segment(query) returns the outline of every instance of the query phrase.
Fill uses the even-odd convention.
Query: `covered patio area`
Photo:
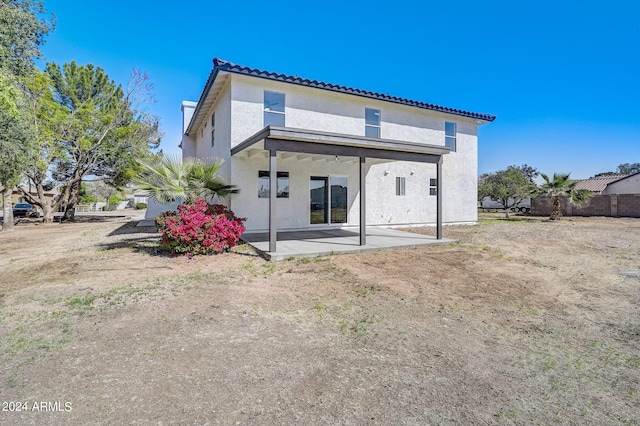
[[[442,157],[450,152],[449,147],[405,141],[375,138],[291,128],[268,126],[231,149],[232,157],[249,159],[255,155],[267,155],[269,169],[264,173],[268,175],[268,233],[259,234],[261,240],[242,238],[256,246],[258,250],[269,254],[269,258],[277,258],[323,254],[338,251],[358,251],[375,248],[384,248],[430,244],[442,239]],[[358,232],[335,230],[340,234],[332,235],[322,231],[319,238],[314,237],[316,231],[290,232],[277,232],[277,189],[278,157],[284,160],[293,158],[299,161],[309,158],[351,158],[358,169],[359,221],[351,221],[351,225],[357,224]],[[436,237],[429,237],[405,233],[390,235],[391,230],[367,229],[367,192],[366,178],[368,161],[404,161],[434,164],[436,173],[435,186],[436,209],[435,213]],[[306,243],[313,243],[313,247],[301,248]],[[310,227],[317,223],[314,217],[310,222]],[[301,240],[300,244],[295,245],[294,239]],[[286,250],[280,243],[290,248]],[[355,246],[349,249],[340,247]],[[303,229],[298,226],[292,229]]]
[[[424,235],[392,229],[376,227],[368,227],[366,231],[366,244],[360,245],[360,232],[345,229],[277,232],[277,251],[269,251],[269,233],[247,233],[242,236],[242,240],[250,244],[265,258],[271,260],[282,260],[290,258],[309,257],[334,254],[395,249],[407,249],[438,244],[450,244],[456,242],[455,240]]]

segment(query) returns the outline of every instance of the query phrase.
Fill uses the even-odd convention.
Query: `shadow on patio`
[[[250,244],[267,259],[280,260],[295,257],[305,257],[332,254],[395,249],[401,248],[405,249],[437,244],[450,244],[457,241],[450,239],[436,239],[435,237],[402,231],[394,229],[368,227],[367,232],[367,244],[363,246],[359,245],[359,233],[344,229],[328,230],[296,231],[277,232],[277,252],[269,253],[268,233],[244,233],[241,239]]]

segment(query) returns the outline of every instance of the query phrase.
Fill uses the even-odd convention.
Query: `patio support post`
[[[276,252],[277,230],[276,210],[277,190],[277,149],[270,149],[269,174],[269,248],[269,252],[273,253]]]
[[[436,239],[442,239],[442,157],[440,157],[437,163],[436,188],[437,214],[437,232]]]
[[[360,245],[362,246],[366,245],[366,157],[360,156],[359,180],[360,190]]]

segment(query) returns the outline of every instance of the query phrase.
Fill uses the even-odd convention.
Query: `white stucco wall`
[[[223,176],[242,189],[240,194],[231,198],[231,207],[237,214],[248,218],[246,225],[248,230],[265,230],[268,225],[268,200],[257,197],[258,170],[268,170],[268,158],[260,153],[247,159],[240,155],[229,159],[229,150],[263,128],[263,99],[265,90],[285,93],[285,126],[289,127],[365,136],[365,107],[381,110],[381,138],[444,146],[444,133],[445,121],[457,122],[457,150],[443,157],[443,222],[448,223],[467,223],[477,221],[477,122],[472,119],[349,95],[241,75],[231,74],[231,84],[223,91],[214,105],[216,113],[216,146],[215,155],[228,161]],[[393,225],[434,224],[436,220],[436,195],[430,195],[430,178],[436,178],[436,166],[432,164],[405,162],[389,162],[370,165],[367,175],[367,223],[373,225]],[[316,160],[291,158],[285,160],[280,153],[278,159],[278,171],[289,171],[290,198],[277,200],[279,230],[309,228],[309,179],[311,175],[328,176],[347,176],[349,205],[348,225],[359,224],[358,164],[330,161],[320,157]],[[210,121],[211,111],[206,111],[204,135],[196,134],[198,157],[210,156],[211,152],[206,127]],[[406,196],[396,196],[396,180],[398,176],[406,178]]]
[[[145,221],[153,221],[155,217],[165,212],[170,211],[176,211],[178,206],[182,203],[182,199],[179,199],[172,203],[164,204],[159,203],[155,201],[151,198],[149,198],[147,208],[145,214]],[[151,222],[146,225],[154,225]]]
[[[390,162],[371,166],[367,178],[367,223],[372,225],[415,224],[428,222],[435,223],[436,217],[436,195],[430,195],[429,178],[436,178],[436,165],[411,162]],[[405,195],[396,195],[396,177],[405,177]]]
[[[221,93],[211,109],[201,112],[206,115],[202,126],[194,131],[196,140],[198,158],[217,159],[222,159],[224,162],[218,174],[229,183],[231,176],[231,164],[230,160],[231,138],[231,92],[228,85]],[[213,146],[211,145],[212,133],[211,115],[215,112],[215,142]]]
[[[454,121],[458,123],[458,132],[462,132],[461,123],[466,122],[468,126],[476,127],[474,120],[402,105],[350,95],[240,75],[232,75],[232,115],[233,119],[232,146],[236,145],[263,128],[263,97],[266,90],[285,94],[285,125],[288,127],[364,136],[365,122],[365,108],[379,109],[381,113],[381,138],[437,145],[444,145],[444,121]],[[477,135],[475,128],[471,134]]]
[[[185,134],[186,129],[193,115],[197,102],[183,101],[181,106],[182,116],[182,137],[181,144],[182,154],[182,158],[196,158],[196,141],[191,137]]]
[[[276,203],[278,219],[277,225],[279,229],[304,229],[309,227],[310,205],[310,176],[332,176],[347,177],[349,186],[347,191],[349,224],[357,224],[359,220],[358,173],[359,165],[330,161],[319,161],[288,159],[278,158],[278,171],[289,172],[289,198],[277,198]],[[236,215],[247,218],[245,225],[248,230],[252,231],[268,229],[268,214],[269,202],[268,198],[258,198],[258,170],[269,170],[268,158],[261,156],[247,159],[234,159],[232,171],[232,181],[241,188],[241,194],[232,197],[231,207]],[[317,228],[322,226],[313,225]]]

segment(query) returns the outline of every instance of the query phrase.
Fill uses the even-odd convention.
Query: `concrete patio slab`
[[[293,257],[309,257],[332,254],[395,249],[406,249],[430,245],[456,243],[454,239],[436,239],[435,237],[385,228],[377,228],[369,227],[367,231],[367,245],[359,246],[359,232],[341,229],[331,230],[277,232],[277,252],[269,253],[268,233],[246,233],[240,238],[251,245],[265,258],[271,260],[281,260]]]

